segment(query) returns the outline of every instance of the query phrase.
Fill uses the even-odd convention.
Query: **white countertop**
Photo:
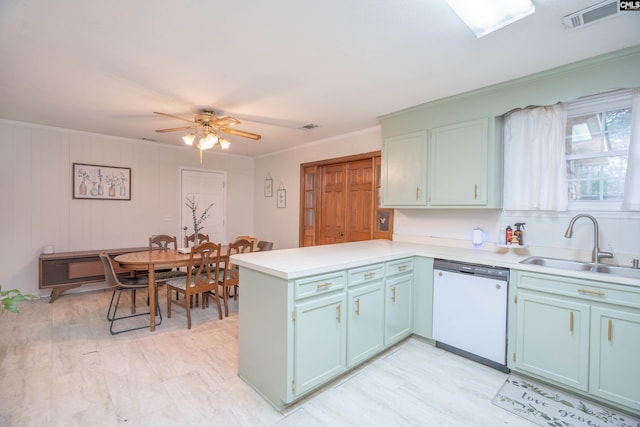
[[[640,287],[640,280],[599,273],[571,271],[518,263],[530,255],[521,255],[513,251],[493,251],[484,249],[464,248],[383,240],[366,241],[249,253],[232,256],[233,261],[238,265],[288,280],[376,263],[404,257],[420,256],[444,259],[546,273],[604,282],[636,286]]]

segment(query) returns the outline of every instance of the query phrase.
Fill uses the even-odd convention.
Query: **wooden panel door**
[[[299,243],[301,247],[307,246],[367,240],[378,238],[391,239],[393,231],[393,209],[379,208],[380,178],[380,151],[315,162],[301,164]]]
[[[373,161],[370,159],[347,163],[347,176],[348,174],[347,187],[348,197],[346,215],[346,233],[347,241],[352,241],[371,240],[373,231],[374,175]]]
[[[345,236],[346,222],[346,180],[346,163],[323,166],[321,169],[322,189],[321,196],[321,203],[320,244],[342,243],[347,241]]]

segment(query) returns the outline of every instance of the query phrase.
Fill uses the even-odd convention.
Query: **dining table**
[[[123,269],[135,271],[148,271],[150,324],[150,330],[155,332],[155,315],[157,310],[156,303],[155,271],[160,270],[184,267],[189,265],[191,254],[181,250],[169,249],[156,249],[144,251],[126,253],[118,255],[114,259]],[[222,245],[220,252],[220,263],[225,262],[227,257],[228,245]],[[199,260],[200,255],[194,255],[194,262]]]

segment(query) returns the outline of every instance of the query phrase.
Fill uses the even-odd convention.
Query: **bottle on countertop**
[[[523,232],[525,223],[515,223],[516,230],[513,233],[517,240],[517,244],[519,245],[523,245]]]
[[[502,227],[499,229],[498,240],[498,244],[501,245],[505,245],[506,243],[506,234],[505,236],[506,231],[504,227]]]
[[[509,245],[511,244],[513,235],[513,231],[510,225],[509,224],[506,228],[505,235],[505,241],[507,245]]]

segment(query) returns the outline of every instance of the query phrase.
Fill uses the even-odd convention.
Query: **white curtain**
[[[631,137],[629,150],[625,183],[624,198],[622,204],[622,210],[640,210],[640,89],[635,89],[633,95],[632,110]]]
[[[555,105],[518,110],[507,115],[505,123],[505,150],[504,197],[503,206],[505,210],[540,210],[563,211],[567,210],[568,194],[565,147],[566,105],[561,103]]]

